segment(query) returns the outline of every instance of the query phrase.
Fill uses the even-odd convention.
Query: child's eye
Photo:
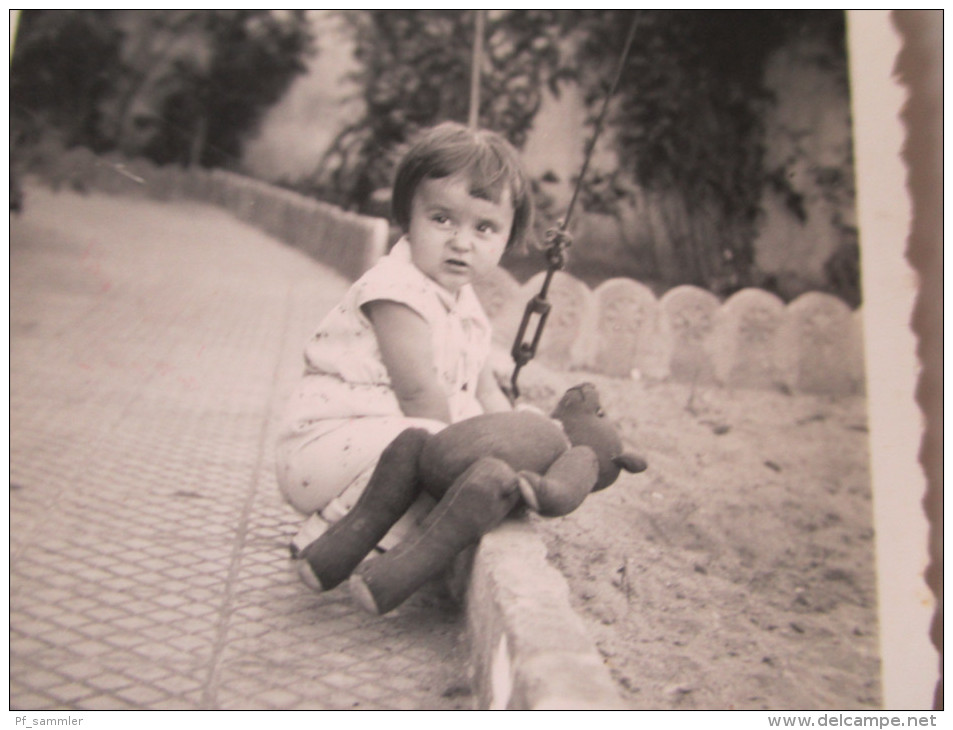
[[[497,227],[493,224],[489,222],[482,222],[477,226],[477,230],[481,233],[494,233],[497,231]]]
[[[449,222],[449,217],[444,214],[435,214],[431,217],[433,221],[439,224],[444,224]]]

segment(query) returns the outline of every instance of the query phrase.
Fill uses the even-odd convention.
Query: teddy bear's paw
[[[540,508],[537,493],[540,477],[532,472],[520,471],[517,475],[519,491],[524,500],[533,511],[538,512]]]
[[[363,609],[372,614],[376,615],[380,615],[380,611],[374,596],[361,575],[354,573],[349,580],[349,590],[351,595],[354,599]]]
[[[296,561],[296,565],[298,574],[303,583],[315,592],[324,592],[324,588],[320,580],[315,574],[310,564],[306,559]]]

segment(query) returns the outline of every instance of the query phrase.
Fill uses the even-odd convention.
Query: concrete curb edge
[[[545,710],[621,710],[628,709],[582,622],[570,605],[568,585],[562,575],[547,562],[545,545],[527,518],[512,518],[484,537],[474,553],[467,594],[466,617],[471,656],[474,665],[477,705],[479,709]]]

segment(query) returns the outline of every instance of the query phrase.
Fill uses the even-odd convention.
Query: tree
[[[202,10],[68,11],[25,11],[13,60],[11,95],[16,108],[29,118],[42,120],[62,134],[68,145],[87,145],[98,151],[119,150],[131,155],[143,154],[156,161],[228,165],[237,161],[244,140],[254,131],[266,109],[279,99],[295,76],[305,70],[304,59],[315,50],[305,11]]]
[[[202,63],[188,57],[177,60],[170,72],[175,88],[163,101],[161,115],[166,122],[147,150],[155,160],[177,159],[207,166],[231,166],[240,156],[242,145],[252,132],[256,131],[265,111],[280,99],[294,78],[305,71],[304,59],[314,52],[313,40],[304,11],[213,10],[199,12],[196,19],[206,40],[209,55]]]
[[[773,101],[764,84],[764,70],[770,55],[797,34],[816,34],[834,49],[830,59],[845,59],[843,13],[836,11],[584,11],[579,18],[578,31],[583,40],[579,48],[580,83],[594,92],[620,52],[634,12],[639,14],[635,47],[625,67],[612,126],[620,170],[652,195],[651,202],[661,208],[683,280],[726,294],[755,282],[754,249],[763,193],[769,185],[783,193],[793,214],[804,216],[799,192],[790,186],[786,169],[767,170],[764,163],[766,109]]]
[[[100,146],[97,131],[100,121],[100,105],[114,84],[119,69],[120,31],[108,22],[108,11],[70,10],[51,11],[25,10],[21,12],[11,65],[10,90],[11,131],[14,141],[20,143],[34,142],[48,130],[56,130],[68,146],[80,144],[96,148]]]

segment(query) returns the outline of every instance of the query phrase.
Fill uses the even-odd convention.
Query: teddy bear
[[[460,551],[476,542],[522,504],[546,518],[565,515],[576,509],[590,493],[614,484],[622,469],[635,474],[648,468],[644,458],[624,451],[620,437],[602,410],[596,386],[585,382],[566,391],[549,418],[541,412],[525,410],[485,414],[452,424],[434,435],[420,428],[405,429],[383,452],[366,488],[350,512],[300,552],[299,572],[304,582],[317,591],[329,590],[349,578],[350,593],[363,608],[375,614],[385,614],[400,605],[422,585],[448,568]],[[423,491],[438,501],[413,533],[382,555],[364,560]]]

